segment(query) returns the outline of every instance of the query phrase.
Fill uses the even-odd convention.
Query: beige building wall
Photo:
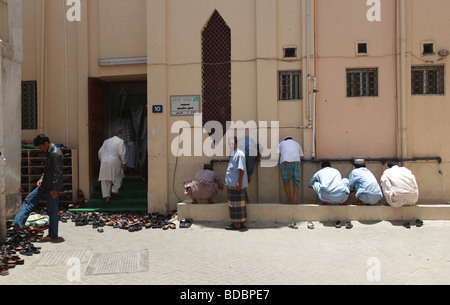
[[[170,146],[179,134],[171,132],[172,124],[181,119],[193,126],[195,117],[170,117],[170,97],[174,95],[202,95],[201,32],[216,9],[231,29],[232,121],[280,121],[280,140],[289,134],[303,146],[305,158],[408,157],[441,156],[444,175],[439,175],[439,166],[434,162],[406,164],[418,175],[422,202],[446,202],[450,194],[447,184],[447,159],[446,96],[411,96],[410,66],[429,62],[419,54],[421,41],[434,40],[438,49],[450,49],[446,30],[448,23],[445,13],[450,6],[447,0],[413,1],[381,1],[382,22],[369,22],[366,18],[368,7],[365,1],[351,0],[335,1],[315,0],[165,0],[81,0],[81,22],[65,22],[64,13],[67,9],[60,1],[28,0],[23,2],[24,36],[24,53],[23,80],[38,80],[39,130],[22,132],[22,139],[32,139],[37,133],[44,132],[54,141],[79,150],[79,185],[87,196],[97,181],[89,178],[89,148],[88,77],[110,82],[146,80],[149,116],[149,211],[163,211],[176,208],[177,198],[184,199],[182,182],[191,179],[197,170],[210,161],[210,157],[174,157]],[[249,188],[250,200],[261,203],[285,201],[278,168],[258,168]],[[346,98],[346,68],[378,68],[378,97]],[[278,71],[302,70],[302,101],[278,101]],[[317,197],[307,187],[308,180],[318,168],[317,164],[304,163],[299,201],[317,202]],[[308,73],[317,78],[315,146],[309,111]],[[98,59],[133,57],[147,57],[147,64],[99,67]],[[370,53],[366,56],[356,56],[354,47],[356,42],[368,42]],[[297,47],[297,58],[287,60],[283,58],[283,47]],[[379,163],[369,165],[379,179],[385,167]],[[151,114],[151,105],[164,105],[164,114]],[[335,164],[346,177],[351,170],[350,164]],[[400,34],[403,28],[405,33],[405,52],[401,55]],[[214,166],[224,179],[226,163],[219,163]],[[217,196],[217,202],[226,200],[224,192]],[[443,58],[438,64],[446,64],[448,58]],[[405,20],[401,22],[401,11],[405,12]],[[202,144],[208,135],[202,134]],[[431,60],[441,59],[437,54]]]
[[[439,50],[450,50],[450,38],[447,34],[447,30],[450,25],[450,20],[445,16],[449,9],[449,3],[444,0],[425,1],[421,0],[407,2],[405,7],[406,23],[406,61],[407,67],[411,66],[444,65],[445,73],[444,79],[445,83],[445,95],[408,95],[406,100],[407,104],[407,126],[406,131],[407,145],[406,152],[408,156],[427,156],[436,155],[442,157],[443,161],[442,165],[430,164],[423,162],[408,165],[415,173],[417,177],[421,196],[420,201],[426,203],[446,203],[450,201],[449,177],[450,144],[447,140],[450,131],[447,119],[450,115],[449,100],[448,96],[450,85],[448,74],[449,57],[442,57],[437,54]],[[435,55],[422,55],[422,43],[434,43]],[[408,69],[406,75],[406,91],[411,94],[411,78]],[[442,169],[442,175],[438,173]]]
[[[20,184],[21,180],[20,173],[21,155],[19,139],[20,139],[21,121],[21,71],[23,56],[22,33],[22,1],[18,0],[8,0],[8,24],[9,31],[5,41],[0,40],[0,147],[1,159],[5,158],[6,162],[0,174],[4,175],[4,190],[0,194],[1,198],[0,202],[6,205],[2,207],[4,214],[0,215],[8,219],[14,216],[18,208],[21,204],[21,199]]]
[[[395,42],[396,28],[395,1],[384,1],[382,7],[382,22],[369,22],[366,17],[367,7],[364,1],[343,0],[345,1],[318,1],[317,12],[318,23],[316,36],[317,72],[319,94],[317,94],[317,142],[318,158],[369,158],[392,157],[396,156],[396,97]],[[352,68],[378,68],[378,97],[347,97],[347,87],[346,70]],[[358,42],[366,42],[368,46],[368,55],[357,55],[356,48]]]
[[[87,197],[97,182],[89,178],[89,149],[88,76],[108,80],[146,80],[146,66],[99,67],[98,59],[102,58],[136,56],[146,56],[146,25],[145,1],[133,0],[134,5],[125,5],[125,1],[81,1],[81,22],[70,22],[65,18],[69,7],[58,1],[36,0],[38,1],[24,1],[24,37],[25,51],[23,71],[23,80],[38,80],[38,103],[39,107],[38,130],[22,131],[22,139],[32,140],[39,133],[46,133],[53,142],[63,144],[71,148],[79,148],[79,185]],[[116,27],[111,30],[111,23]],[[131,28],[129,24],[137,24]],[[98,17],[103,14],[102,20]]]
[[[231,29],[231,85],[232,121],[269,121],[282,121],[283,127],[292,127],[291,131],[282,131],[290,134],[303,144],[303,133],[295,128],[303,125],[303,101],[278,103],[278,70],[302,70],[302,15],[303,5],[301,1],[286,0],[280,1],[154,1],[149,4],[149,25],[159,33],[165,33],[165,37],[149,37],[149,82],[149,108],[153,100],[169,100],[172,95],[202,95],[201,32],[216,9]],[[167,110],[165,115],[155,114],[149,116],[149,135],[154,136],[154,140],[150,140],[150,176],[153,169],[159,173],[148,186],[156,191],[163,182],[161,175],[167,171],[168,209],[174,209],[179,198],[185,200],[183,182],[192,178],[198,170],[203,168],[203,164],[210,162],[210,157],[179,157],[177,161],[171,150],[171,145],[179,133],[170,133],[172,125],[180,119],[186,121],[188,125],[194,126],[194,117],[171,117],[169,113],[170,104],[166,103]],[[277,168],[258,168],[249,187],[249,196],[253,202],[279,202],[281,195]],[[288,61],[283,59],[283,46],[295,46],[299,53],[296,59]],[[215,169],[224,180],[226,164],[216,164]],[[224,191],[216,197],[216,202],[226,202],[226,195]],[[161,77],[150,77],[156,74],[165,75],[167,81],[161,85]],[[161,143],[159,139],[167,137],[167,142]],[[203,134],[201,144],[206,140],[207,135]],[[166,10],[166,15],[159,14],[160,10]],[[156,200],[151,193],[150,202]],[[166,85],[166,93],[160,91]],[[154,142],[163,144],[151,146]]]

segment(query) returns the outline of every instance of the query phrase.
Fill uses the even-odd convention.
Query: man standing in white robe
[[[101,184],[103,198],[105,198],[107,203],[111,200],[111,193],[113,194],[120,195],[119,191],[121,187],[124,176],[124,171],[126,168],[126,149],[124,141],[121,139],[122,133],[119,129],[113,137],[106,140],[104,142],[98,153],[98,156],[101,162],[99,177]]]
[[[389,169],[385,170],[381,178],[381,185],[386,199],[389,204],[394,207],[408,206],[415,205],[419,198],[419,192],[417,183],[415,177],[410,170],[404,167],[399,167],[396,162],[390,162],[388,165]]]

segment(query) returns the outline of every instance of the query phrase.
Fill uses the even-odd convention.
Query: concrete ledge
[[[263,221],[323,221],[344,220],[367,221],[376,221],[413,220],[417,219],[426,220],[450,220],[450,204],[434,205],[422,205],[394,208],[388,205],[364,206],[349,205],[345,206],[329,206],[314,204],[287,205],[283,204],[247,204],[248,221],[254,222]],[[190,218],[196,221],[206,221],[210,222],[223,221],[229,221],[228,207],[228,203],[204,204],[194,204],[182,202],[177,204],[178,219],[186,218]]]

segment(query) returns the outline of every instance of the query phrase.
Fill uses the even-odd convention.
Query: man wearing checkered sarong
[[[300,187],[301,172],[300,165],[301,159],[304,155],[300,144],[295,141],[290,137],[286,137],[284,141],[279,144],[278,150],[281,176],[284,186],[285,191],[287,198],[286,204],[297,204],[298,191]],[[293,197],[291,197],[290,187],[290,183],[291,179],[293,183]]]
[[[237,138],[235,137],[229,139],[229,143],[230,149],[234,152],[230,159],[226,174],[225,183],[227,187],[227,194],[229,205],[229,209],[231,224],[225,228],[228,230],[236,230],[245,229],[247,225],[247,217],[245,195],[245,191],[248,186],[248,182],[245,155],[237,146]]]

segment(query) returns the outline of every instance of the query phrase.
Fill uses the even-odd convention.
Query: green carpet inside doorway
[[[69,210],[75,212],[88,211],[97,211],[101,212],[108,211],[113,212],[120,211],[143,212],[147,212],[147,192],[148,186],[146,182],[139,182],[127,180],[124,180],[123,184],[120,190],[121,196],[112,195],[110,202],[108,203],[103,199],[101,190],[96,190],[88,201],[85,208],[73,209]]]

